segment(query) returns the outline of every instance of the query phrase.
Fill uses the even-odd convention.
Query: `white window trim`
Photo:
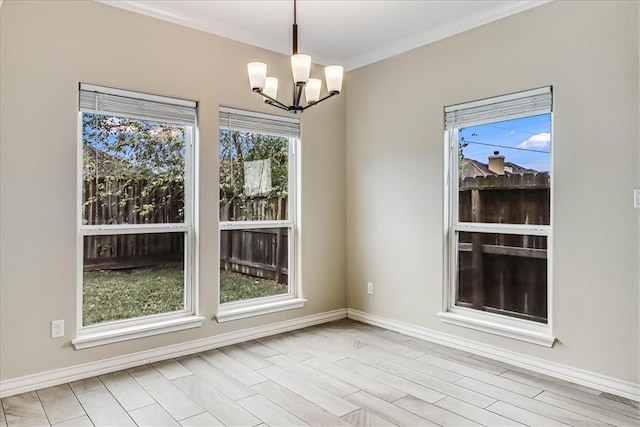
[[[237,301],[220,304],[220,309],[215,316],[219,323],[246,318],[288,310],[301,308],[306,304],[307,300],[303,298],[298,298],[292,293],[279,295],[240,301]]]
[[[290,136],[288,146],[288,169],[289,173],[288,182],[289,194],[287,204],[288,220],[250,221],[219,221],[219,233],[226,230],[249,229],[278,228],[287,228],[289,233],[288,244],[288,274],[289,288],[288,293],[284,294],[231,302],[220,303],[220,275],[218,279],[218,308],[215,318],[219,323],[257,316],[288,310],[302,308],[308,300],[302,297],[302,291],[300,281],[300,248],[299,241],[300,215],[300,206],[299,206],[301,186],[298,179],[301,175],[299,158],[300,146],[300,138]],[[267,117],[288,120],[292,119],[268,115]],[[267,115],[256,113],[256,117],[262,117]],[[220,262],[218,258],[218,271],[220,271]],[[222,112],[229,109],[221,107]],[[221,125],[220,129],[227,129]]]
[[[83,202],[82,195],[83,150],[82,143],[82,112],[96,112],[82,110],[78,112],[77,185],[77,222],[78,226],[76,259],[77,271],[76,313],[77,335],[71,342],[77,350],[129,340],[200,327],[206,318],[198,314],[198,277],[197,272],[198,246],[196,242],[197,216],[197,143],[198,139],[197,120],[186,126],[188,130],[185,143],[185,223],[160,224],[83,225],[81,207]],[[185,233],[185,273],[184,296],[185,308],[182,310],[83,326],[83,241],[85,236],[101,235],[153,233],[168,233],[166,232]],[[91,85],[82,84],[80,88],[116,95],[169,104],[181,105],[195,108],[195,102]]]
[[[553,291],[552,271],[553,249],[553,215],[551,215],[551,225],[488,224],[484,223],[457,223],[458,203],[458,179],[453,179],[452,172],[458,169],[458,125],[450,129],[445,129],[444,142],[445,151],[444,172],[444,203],[445,209],[443,233],[443,252],[445,256],[443,261],[444,285],[442,311],[437,313],[442,322],[551,348],[556,340],[553,331],[552,301]],[[456,237],[459,232],[477,232],[511,234],[523,234],[547,237],[547,323],[543,324],[536,322],[458,306],[455,305],[457,254],[457,246]],[[487,105],[500,101],[503,96],[445,108],[445,111],[454,111],[459,108],[472,106]],[[550,192],[550,208],[553,213],[554,187],[552,182]],[[554,144],[551,144],[551,157],[550,170],[553,171],[553,157]],[[553,111],[543,111],[551,114],[551,133],[553,136]],[[537,111],[522,115],[525,117],[542,113]],[[540,93],[540,89],[526,92],[534,95]],[[509,95],[505,98],[512,99],[514,95]]]

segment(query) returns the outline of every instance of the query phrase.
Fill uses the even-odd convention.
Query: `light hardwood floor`
[[[0,427],[32,425],[81,426],[329,426],[474,426],[478,425],[495,426],[530,425],[535,426],[594,425],[640,426],[640,405],[633,401],[442,346],[348,320],[318,326],[45,389],[3,399],[0,414]]]

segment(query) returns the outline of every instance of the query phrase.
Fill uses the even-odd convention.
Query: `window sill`
[[[304,306],[307,301],[306,299],[298,298],[288,298],[288,299],[258,303],[248,305],[244,302],[237,305],[234,303],[229,303],[229,307],[222,306],[216,315],[216,319],[219,323],[272,313],[287,310],[300,308]]]
[[[531,343],[551,348],[557,338],[552,336],[550,327],[516,319],[510,319],[487,313],[445,312],[441,312],[437,314],[444,323],[456,325],[514,339]]]
[[[200,327],[206,318],[199,316],[189,316],[175,319],[161,321],[133,326],[126,326],[121,328],[89,333],[80,333],[77,338],[71,341],[76,350],[114,343],[129,340],[157,335],[171,332]]]

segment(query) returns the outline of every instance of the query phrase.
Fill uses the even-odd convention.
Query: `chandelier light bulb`
[[[294,82],[298,85],[302,85],[306,84],[309,79],[311,64],[311,58],[309,55],[301,54],[296,54],[291,56],[291,63],[293,78]]]
[[[263,94],[267,95],[272,98],[277,99],[278,79],[274,77],[266,77],[265,86],[263,92]],[[267,97],[263,97],[264,102],[270,101]]]
[[[334,65],[325,67],[325,77],[326,81],[327,89],[330,93],[340,93],[342,85],[344,71],[342,66]]]
[[[265,84],[267,69],[267,64],[260,62],[252,62],[247,64],[247,68],[249,77],[250,86],[253,91],[261,90],[265,88]]]
[[[320,98],[320,94],[321,90],[322,82],[320,79],[310,78],[305,88],[305,93],[306,101],[310,104],[318,102]]]

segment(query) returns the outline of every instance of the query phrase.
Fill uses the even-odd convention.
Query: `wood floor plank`
[[[540,383],[547,384],[552,384],[559,386],[576,390],[598,396],[601,392],[598,390],[560,379],[551,377],[550,376],[501,362],[475,355],[473,358],[488,364],[492,364],[507,369],[500,375],[507,377],[517,373],[527,377],[531,380],[536,380]]]
[[[84,410],[78,401],[75,395],[68,384],[61,385],[38,390],[37,394],[42,404],[49,422],[52,424],[58,423],[86,415]]]
[[[180,423],[183,427],[224,427],[224,425],[212,415],[207,412],[182,420]]]
[[[599,396],[600,397],[620,403],[629,406],[640,409],[640,402],[633,401],[633,400],[612,394],[606,392],[602,392]]]
[[[345,382],[356,388],[367,392],[388,402],[392,402],[405,396],[406,393],[382,382],[377,378],[373,378],[367,375],[364,375],[338,365],[321,359],[311,359],[304,362],[304,364],[321,371],[335,378]]]
[[[336,364],[348,370],[369,378],[376,378],[376,381],[383,383],[404,393],[408,394],[425,401],[432,403],[445,397],[446,395],[401,377],[389,373],[383,370],[362,363],[351,359],[345,359],[336,363]]]
[[[162,374],[168,379],[171,380],[184,376],[191,375],[192,373],[182,365],[173,359],[163,361],[154,363],[153,362],[153,366]]]
[[[178,388],[174,384],[152,367],[146,367],[145,369],[141,369],[130,371],[131,376],[175,419],[179,421],[197,414],[204,412],[204,409],[195,402]],[[178,378],[181,379],[192,377],[191,376]]]
[[[139,427],[155,427],[160,426],[164,427],[177,426],[181,426],[173,417],[158,404],[154,404],[145,407],[139,408],[129,412],[129,414],[134,420]]]
[[[219,369],[197,356],[192,356],[180,359],[180,363],[184,365],[186,369],[195,374],[233,400],[241,399],[252,395],[256,393],[254,390],[238,381],[237,379],[229,375],[224,371]]]
[[[104,387],[103,383],[99,380],[98,376],[89,378],[69,383],[70,386],[74,393],[77,395],[81,393],[103,389]]]
[[[345,398],[355,405],[388,421],[399,426],[433,426],[437,425],[421,417],[383,400],[362,391],[350,395]]]
[[[90,420],[88,416],[85,415],[80,417],[72,419],[59,423],[52,425],[55,427],[93,427],[93,423]]]
[[[410,358],[417,358],[426,354],[424,351],[415,349],[405,345],[396,343],[379,337],[356,330],[351,334],[356,338],[370,345],[391,353]]]
[[[197,403],[225,425],[233,426],[237,425],[248,426],[254,426],[262,422],[214,387],[195,375],[173,379],[173,383]]]
[[[526,410],[500,401],[499,401],[486,408],[487,410],[517,421],[532,427],[562,427],[568,425],[563,423]]]
[[[587,426],[600,425],[604,424],[592,418],[554,406],[539,400],[529,398],[467,377],[460,380],[455,383],[467,389],[483,393],[496,399],[513,405],[566,424]]]
[[[640,425],[637,419],[629,417],[601,408],[597,407],[546,391],[536,397],[536,399],[558,407],[582,414],[602,422],[614,425],[622,424],[623,425]]]
[[[246,350],[260,357],[264,358],[274,356],[281,353],[274,349],[263,344],[255,340],[252,341],[244,342],[237,344],[237,345]]]
[[[238,345],[232,345],[218,349],[222,352],[251,369],[255,370],[267,367],[272,364],[266,360],[262,357],[260,357]]]
[[[415,359],[401,358],[395,357],[397,358],[389,358],[375,363],[378,364],[385,362],[392,362],[397,365],[405,367],[444,381],[452,383],[462,378],[464,376],[459,373],[439,367],[425,361],[420,358]],[[357,357],[358,360],[361,360]]]
[[[469,426],[480,426],[480,425],[467,418],[461,416],[435,405],[412,396],[408,396],[395,402],[394,405],[398,406],[410,412],[411,412],[439,425],[466,427]]]
[[[351,334],[369,345],[374,345],[379,347],[392,349],[408,357],[413,358],[421,356],[425,354],[425,352],[419,349],[414,349],[401,345],[409,338],[402,340],[393,339],[392,335],[381,333],[382,329],[377,327],[357,322],[352,323],[349,327],[344,329]]]
[[[483,408],[495,402],[495,399],[489,397],[483,394],[462,387],[454,383],[450,383],[391,362],[383,362],[377,365],[377,366],[386,371],[422,385],[449,396],[452,396],[471,404]]]
[[[338,417],[348,414],[348,413],[358,409],[347,401],[315,385],[306,382],[277,366],[273,366],[259,370],[259,372],[271,380],[309,400],[329,412]]]
[[[346,422],[296,393],[272,381],[268,381],[251,387],[260,393],[264,397],[288,411],[308,424],[314,426],[341,427],[348,427],[351,425]]]
[[[577,388],[571,387],[549,378],[543,378],[535,377],[519,372],[508,371],[500,376],[507,378],[526,384],[537,386],[553,393],[586,403],[604,409],[618,412],[624,415],[638,419],[640,419],[640,410],[625,404],[611,400],[595,394],[583,391]]]
[[[479,407],[467,403],[458,399],[452,397],[448,397],[435,403],[435,405],[481,424],[488,427],[522,426],[525,425],[519,423],[516,421]]]
[[[257,394],[240,400],[236,402],[267,425],[272,427],[283,426],[309,426],[305,422],[274,403],[270,401],[260,394]]]
[[[472,353],[438,344],[416,338],[412,338],[404,342],[403,345],[423,352],[427,354],[437,354],[457,359],[462,359],[471,357]]]
[[[282,355],[278,355],[266,359],[271,363],[293,373],[303,380],[316,385],[340,397],[342,397],[357,392],[358,389],[344,382],[310,366],[286,357]]]
[[[392,427],[396,425],[372,413],[362,409],[353,412],[342,417],[343,420],[356,427]]]
[[[376,335],[385,340],[390,341],[396,343],[402,343],[412,339],[412,337],[387,329],[382,328],[377,326],[355,321],[351,321],[350,324],[361,330],[366,333],[370,333]]]
[[[296,345],[291,344],[290,342],[286,340],[280,335],[260,339],[257,341],[267,347],[271,348],[279,354],[286,354],[290,358],[299,361],[307,360],[315,356],[304,349]]]
[[[99,377],[102,382],[111,393],[126,411],[129,411],[156,403],[154,399],[125,371],[112,373],[103,375]]]
[[[7,425],[12,427],[17,426],[48,426],[49,422],[45,414],[45,411],[35,391],[21,394],[4,398],[2,402],[4,410],[5,418]]]
[[[334,348],[331,341],[323,335],[317,334],[298,334],[292,333],[290,338],[294,339],[297,344],[304,348],[304,350],[315,358],[320,358],[332,362],[338,361],[348,357],[338,349]]]
[[[247,367],[234,359],[217,350],[210,350],[199,354],[204,360],[235,378],[244,385],[251,386],[266,381],[267,379],[256,371]]]
[[[429,354],[418,359],[447,370],[490,384],[503,388],[510,391],[524,395],[528,397],[534,397],[539,394],[542,393],[543,389],[511,380],[501,376],[493,374],[481,369],[464,364],[458,361],[452,361],[440,356]]]
[[[77,394],[78,399],[92,422],[96,426],[135,426],[135,423],[119,404],[106,388],[100,388],[95,390]]]
[[[315,330],[318,335],[322,336],[323,341],[320,345],[331,348],[332,351],[345,357],[355,357],[357,353],[360,355],[360,359],[366,363],[374,364],[385,359],[388,355],[380,352],[373,354],[364,350],[360,353],[359,350],[365,348],[376,351],[373,347],[368,344],[356,339],[351,336],[336,332],[324,330],[322,327]]]

